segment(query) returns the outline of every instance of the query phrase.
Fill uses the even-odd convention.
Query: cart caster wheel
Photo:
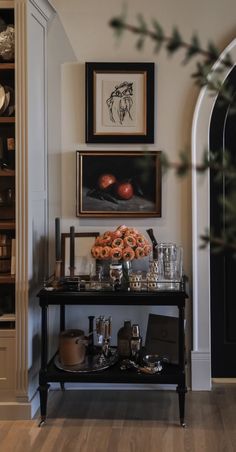
[[[186,423],[185,422],[181,422],[181,425],[184,429],[186,427]]]
[[[38,425],[38,427],[41,427],[45,425],[46,423],[46,418],[42,418]]]

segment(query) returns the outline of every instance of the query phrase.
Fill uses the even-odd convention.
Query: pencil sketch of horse
[[[122,126],[125,118],[127,114],[131,122],[133,119],[131,113],[133,102],[132,98],[133,94],[133,83],[125,81],[120,84],[111,92],[110,97],[106,101],[109,111],[109,117],[112,122],[117,122],[115,119],[117,114],[118,121]]]

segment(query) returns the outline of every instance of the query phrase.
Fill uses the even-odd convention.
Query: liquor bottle
[[[140,361],[140,359],[142,344],[142,339],[140,335],[140,331],[139,326],[138,324],[133,324],[132,327],[132,336],[130,340],[131,355],[131,359],[137,363],[141,362]]]
[[[152,243],[153,255],[153,259],[158,259],[158,243],[154,235],[153,230],[153,229],[149,228],[151,229],[147,229],[146,231],[149,236],[150,239]]]
[[[130,342],[132,336],[132,332],[131,321],[127,320],[124,321],[124,326],[119,329],[117,337],[118,355],[122,358],[129,358],[131,353]]]

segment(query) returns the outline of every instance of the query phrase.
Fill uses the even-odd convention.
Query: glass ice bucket
[[[158,252],[159,274],[159,280],[168,281],[177,281],[177,282],[181,281],[182,276],[183,272],[183,248],[173,243],[160,243],[158,247]]]

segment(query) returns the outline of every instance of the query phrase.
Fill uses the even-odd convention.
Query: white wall
[[[48,197],[49,201],[48,206],[49,230],[49,269],[48,274],[44,274],[45,278],[49,276],[53,273],[55,264],[55,247],[54,243],[55,225],[55,217],[63,217],[61,201],[62,171],[61,162],[62,140],[62,117],[61,94],[61,65],[66,61],[73,62],[76,58],[72,48],[59,17],[55,15],[48,25],[47,47],[48,53],[48,60],[47,65],[48,71]],[[52,307],[49,311],[50,315],[49,319],[50,337],[51,337],[49,354],[57,347],[59,326],[59,307]]]
[[[139,52],[135,47],[135,36],[126,33],[118,44],[115,39],[113,30],[107,25],[110,19],[122,11],[123,0],[88,0],[84,1],[72,0],[50,0],[57,12],[70,42],[77,60],[65,58],[65,63],[61,67],[61,127],[62,172],[61,195],[62,202],[61,209],[64,231],[68,231],[70,225],[75,225],[76,230],[103,231],[124,222],[128,225],[136,225],[141,231],[152,226],[159,241],[173,241],[184,246],[184,270],[191,277],[191,249],[192,245],[191,228],[191,175],[180,181],[171,171],[163,177],[162,219],[80,219],[75,217],[75,150],[80,149],[142,149],[138,146],[119,146],[109,145],[91,146],[85,145],[84,128],[85,130],[84,100],[85,94],[84,65],[85,61],[156,61],[156,84],[155,107],[156,112],[155,129],[155,144],[148,149],[164,150],[172,161],[177,161],[179,150],[190,147],[192,116],[198,93],[190,76],[196,66],[192,63],[184,68],[181,64],[183,53],[169,58],[163,49],[158,55],[153,53],[153,43],[147,42],[143,51]],[[210,37],[222,50],[235,36],[235,17],[236,7],[235,0],[227,0],[223,3],[219,0],[201,0],[197,2],[192,0],[149,0],[145,2],[141,0],[127,0],[128,21],[135,24],[138,11],[150,22],[154,17],[160,22],[167,34],[171,32],[173,26],[177,25],[181,31],[185,40],[189,40],[193,32],[197,31],[204,47]],[[59,37],[58,49],[63,41]],[[136,307],[133,314],[133,321],[137,312]],[[91,312],[84,310],[84,317]],[[123,314],[115,318],[121,321]]]
[[[108,25],[110,18],[121,12],[123,1],[111,0],[89,0],[85,1],[71,0],[50,0],[59,16],[77,59],[77,64],[70,64],[69,57],[62,69],[62,128],[61,132],[62,142],[62,215],[65,220],[64,225],[65,230],[73,223],[78,228],[103,229],[117,225],[118,220],[94,219],[75,219],[75,150],[88,148],[84,143],[84,91],[84,61],[155,61],[157,70],[156,81],[156,100],[155,144],[149,148],[165,150],[171,159],[176,160],[180,149],[190,145],[190,136],[193,111],[198,91],[194,86],[190,75],[194,65],[182,67],[180,63],[184,54],[168,58],[163,50],[158,56],[153,53],[153,43],[147,44],[141,53],[135,49],[135,36],[125,33],[119,44],[115,40],[113,31]],[[204,45],[208,38],[213,38],[218,46],[224,47],[231,39],[235,30],[234,12],[236,8],[234,0],[227,0],[224,4],[219,0],[204,1],[182,0],[175,2],[171,0],[150,0],[146,2],[130,0],[126,2],[128,6],[128,20],[134,23],[136,14],[141,11],[149,22],[155,16],[169,35],[173,25],[178,25],[185,38],[189,39],[192,32],[198,30],[200,38]],[[162,200],[163,214],[161,219],[141,219],[135,221],[140,228],[154,227],[158,238],[162,240],[173,240],[184,245],[186,271],[190,273],[191,223],[190,178],[180,181],[171,172],[163,179],[163,196]],[[100,145],[99,148],[114,149],[112,145]],[[134,224],[134,219],[125,220],[127,224]],[[123,145],[123,149],[131,147]]]
[[[48,207],[49,213],[49,229],[50,241],[49,246],[50,268],[51,272],[53,269],[55,255],[54,250],[54,235],[55,229],[54,218],[62,216],[61,195],[62,173],[61,162],[62,136],[61,132],[62,128],[61,84],[61,65],[66,61],[73,62],[76,58],[72,48],[59,17],[56,14],[53,19],[48,25],[48,147],[49,151],[48,156],[48,181],[49,203]]]

